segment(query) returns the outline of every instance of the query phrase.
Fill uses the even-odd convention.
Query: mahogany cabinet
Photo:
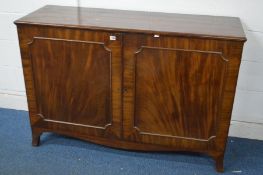
[[[32,132],[32,146],[38,146],[42,132],[54,132],[117,148],[136,150],[155,151],[185,151],[205,153],[215,159],[217,171],[223,171],[223,159],[227,139],[243,46],[246,39],[239,18],[145,12],[99,9],[53,6],[46,6],[16,21],[19,38]]]

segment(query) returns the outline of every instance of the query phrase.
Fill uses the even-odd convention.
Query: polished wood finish
[[[134,127],[140,132],[151,135],[162,135],[168,137],[177,137],[194,138],[202,140],[209,140],[215,136],[215,127],[217,116],[217,112],[220,108],[218,99],[221,97],[224,78],[224,74],[226,70],[226,60],[218,53],[171,49],[160,47],[148,47],[142,46],[140,50],[135,53],[135,69],[134,82],[135,86],[134,103]],[[218,85],[218,89],[214,88]]]
[[[54,132],[117,148],[147,151],[186,151],[206,153],[215,159],[217,171],[223,171],[223,161],[238,75],[244,41],[246,40],[240,21],[235,18],[155,13],[65,7],[47,6],[15,22],[18,26],[18,30],[32,132],[32,146],[38,146],[41,134],[45,132]]]
[[[103,43],[88,42],[69,40],[44,38],[35,37],[30,45],[30,51],[35,82],[37,99],[39,115],[48,120],[88,125],[104,129],[111,123],[111,82],[110,72],[111,56],[111,51],[105,47]],[[79,74],[81,76],[75,76]]]
[[[176,35],[180,36],[197,37],[205,38],[210,37],[219,39],[236,40],[244,41],[246,38],[239,19],[235,17],[225,17],[202,15],[195,15],[177,14],[154,12],[131,11],[123,10],[102,9],[90,8],[80,8],[72,7],[54,6],[48,5],[16,21],[17,24],[28,24],[46,26],[55,26],[75,28],[83,29],[102,30],[111,32],[112,31],[116,31],[134,33],[134,32],[151,34],[155,33],[176,36]]]
[[[118,37],[119,41],[112,42],[108,40],[110,33],[87,31],[80,31],[68,29],[62,30],[58,29],[42,28],[35,26],[22,26],[18,28],[21,49],[22,61],[28,97],[29,110],[31,114],[31,123],[33,124],[39,120],[42,120],[59,124],[63,123],[83,128],[88,131],[88,135],[111,137],[121,137],[121,75],[122,71],[121,62],[121,37]],[[26,35],[21,34],[26,32]]]

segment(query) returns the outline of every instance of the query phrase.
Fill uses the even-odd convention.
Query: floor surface
[[[175,153],[162,153],[158,152],[152,153],[127,151],[110,148],[71,138],[50,133],[46,133],[41,136],[41,145],[38,147],[31,147],[31,133],[28,118],[28,112],[0,108],[0,175],[79,175],[156,175],[204,175],[223,174],[258,175],[263,175],[263,141],[235,138],[229,137],[225,158],[225,173],[216,173],[214,167],[214,163],[212,159],[206,156],[197,154]]]

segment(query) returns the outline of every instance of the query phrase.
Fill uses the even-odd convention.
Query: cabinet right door
[[[141,143],[156,144],[170,146],[174,146],[179,149],[190,149],[194,148],[204,150],[212,144],[217,135],[220,130],[220,122],[224,118],[221,118],[224,91],[227,79],[227,73],[229,60],[223,52],[226,47],[223,41],[219,41],[170,37],[138,35],[127,34],[124,38],[124,62],[123,85],[124,89],[123,94],[123,123],[124,139]],[[226,109],[224,115],[228,117],[231,112],[232,108],[231,104]],[[236,81],[228,83],[229,88],[235,90]],[[228,102],[233,102],[233,92],[231,92]],[[223,125],[229,125],[226,121]],[[234,70],[234,73],[239,71]]]

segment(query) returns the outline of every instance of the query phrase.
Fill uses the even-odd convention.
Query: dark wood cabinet
[[[44,132],[54,132],[75,137],[116,148],[151,151],[190,151],[204,153],[214,157],[218,171],[223,171],[223,160],[233,104],[243,45],[246,40],[239,18],[188,15],[97,9],[54,6],[46,6],[16,21],[19,37],[29,110],[32,133],[32,142],[35,147],[39,144],[40,135]]]

